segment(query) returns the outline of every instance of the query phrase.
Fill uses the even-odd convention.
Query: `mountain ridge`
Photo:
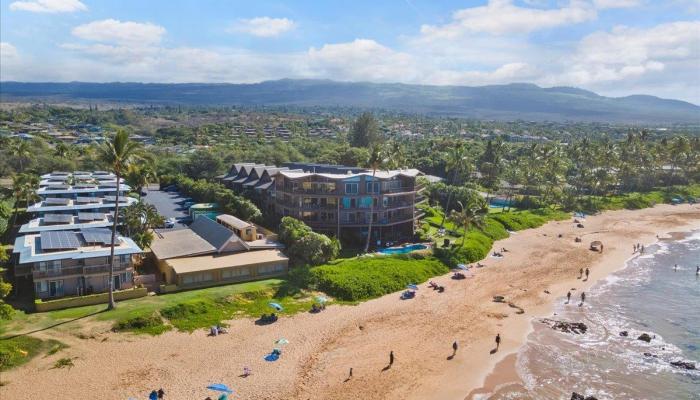
[[[443,86],[396,83],[348,82],[310,79],[283,79],[247,84],[217,83],[149,83],[127,82],[94,83],[88,82],[26,82],[6,81],[0,82],[0,101],[18,100],[105,101],[144,104],[153,104],[328,107],[347,107],[384,110],[440,116],[504,120],[570,121],[595,122],[653,123],[700,123],[700,106],[680,100],[666,99],[648,95],[632,95],[620,97],[608,97],[575,87],[553,87],[545,88],[529,83],[513,83],[501,85],[471,86]]]

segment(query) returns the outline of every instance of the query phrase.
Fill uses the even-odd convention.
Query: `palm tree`
[[[71,148],[65,143],[64,142],[60,142],[56,145],[55,150],[55,152],[56,156],[60,157],[65,158],[70,156],[72,152]]]
[[[483,215],[480,213],[481,207],[471,204],[465,207],[461,201],[457,201],[460,207],[460,211],[454,210],[450,213],[450,218],[454,223],[462,228],[463,231],[461,247],[465,242],[466,236],[470,227],[474,226],[477,227],[482,227],[484,222]]]
[[[113,292],[114,284],[113,278],[114,272],[114,256],[116,236],[116,230],[118,218],[121,177],[126,171],[129,165],[132,161],[141,157],[141,145],[137,142],[133,142],[129,140],[129,134],[123,130],[119,130],[115,135],[112,141],[106,142],[100,149],[100,159],[115,173],[117,187],[110,248],[109,271],[109,296],[108,311],[115,308],[114,296]]]
[[[454,185],[457,177],[462,173],[465,168],[468,161],[468,158],[462,143],[458,143],[448,154],[445,169],[447,174],[451,173],[450,185]],[[448,190],[448,195],[445,206],[443,215],[439,229],[443,229],[447,214],[450,210],[450,206],[453,190]]]
[[[383,150],[380,145],[374,145],[371,149],[368,161],[368,165],[372,170],[372,177],[370,185],[367,185],[368,188],[372,189],[367,191],[371,194],[375,193],[374,189],[376,172],[387,161],[383,159]],[[371,237],[373,221],[374,201],[376,197],[371,196],[368,231],[364,252],[367,253],[369,249]]]
[[[25,140],[20,139],[13,142],[10,146],[10,154],[18,158],[20,172],[24,172],[24,165],[23,161],[31,156],[31,149],[29,145]]]

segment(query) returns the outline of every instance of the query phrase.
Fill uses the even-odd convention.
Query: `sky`
[[[420,0],[286,1],[188,0],[0,0],[0,80],[28,81],[147,82],[212,82],[249,83],[286,78],[328,79],[346,81],[396,82],[435,85],[483,85],[525,82],[546,86],[574,86],[610,96],[645,94],[700,103],[700,0],[496,0],[484,1]]]

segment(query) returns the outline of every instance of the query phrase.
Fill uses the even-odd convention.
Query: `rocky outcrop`
[[[585,396],[576,392],[573,392],[571,398],[571,400],[597,400],[597,398],[593,396],[589,396],[585,397]]]
[[[672,366],[683,369],[690,370],[695,370],[696,368],[695,364],[691,362],[681,361],[675,361],[670,363]]]
[[[641,341],[644,341],[648,343],[651,342],[652,338],[649,334],[645,333],[642,333],[637,339]]]
[[[550,319],[542,319],[541,322],[549,326],[553,329],[566,333],[579,334],[586,334],[588,327],[584,323],[580,322],[557,321]]]

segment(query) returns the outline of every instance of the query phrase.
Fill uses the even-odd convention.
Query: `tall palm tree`
[[[373,222],[374,200],[374,187],[376,172],[383,165],[387,162],[383,157],[383,150],[380,145],[374,145],[370,150],[370,155],[368,161],[368,165],[372,170],[372,177],[371,184],[367,186],[371,187],[370,196],[371,200],[370,205],[368,232],[364,252],[367,253],[370,245]]]
[[[466,152],[462,143],[458,143],[455,147],[454,146],[448,154],[445,167],[447,174],[451,173],[450,185],[454,185],[457,177],[464,171],[468,162],[468,158]],[[439,229],[443,229],[447,215],[450,211],[450,206],[453,190],[448,190],[448,194],[443,215]]]
[[[23,161],[31,156],[31,149],[28,143],[25,140],[19,139],[10,144],[10,154],[18,158],[20,172],[24,172],[24,163]]]
[[[109,296],[108,311],[115,308],[114,296],[113,292],[114,286],[114,258],[116,235],[116,229],[118,222],[119,204],[121,177],[126,171],[130,163],[141,157],[141,147],[139,143],[130,141],[128,132],[120,129],[115,135],[112,141],[106,142],[100,149],[100,159],[106,165],[115,173],[117,187],[111,237],[109,267]]]
[[[482,227],[484,222],[483,216],[480,212],[482,207],[472,204],[468,204],[466,207],[461,201],[457,201],[460,207],[460,211],[454,210],[450,213],[450,218],[454,223],[462,228],[463,231],[461,247],[465,242],[466,236],[470,227],[474,226],[477,227]]]

